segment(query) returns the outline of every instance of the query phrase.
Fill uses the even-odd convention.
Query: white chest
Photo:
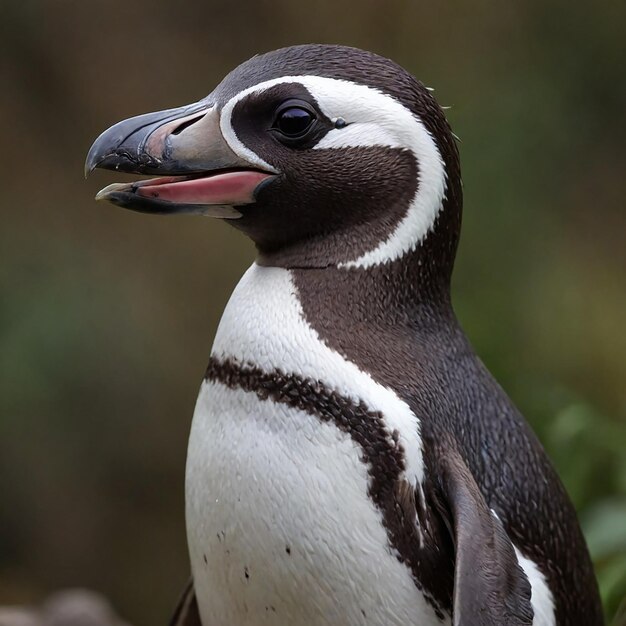
[[[254,392],[205,381],[198,398],[189,445],[186,485],[188,537],[194,578],[201,615],[206,626],[281,624],[299,625],[414,624],[441,624],[414,584],[409,569],[398,560],[389,544],[380,513],[368,494],[369,476],[361,451],[349,434],[309,413],[286,404],[260,399]],[[320,381],[343,395],[363,402],[389,419],[389,428],[398,432],[407,452],[407,479],[417,485],[423,475],[418,422],[405,403],[322,343],[303,318],[289,272],[253,266],[242,280],[225,311],[214,346],[213,356],[253,365],[266,373],[277,370]]]

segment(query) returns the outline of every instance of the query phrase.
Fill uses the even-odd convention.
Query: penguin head
[[[86,171],[101,168],[159,176],[141,182],[109,185],[96,196],[130,209],[159,213],[198,213],[227,219],[250,237],[258,248],[261,262],[284,267],[365,267],[394,261],[423,246],[427,239],[438,241],[439,254],[454,255],[460,222],[461,194],[458,155],[454,139],[442,111],[427,88],[394,62],[368,52],[343,46],[305,45],[287,48],[254,57],[231,72],[207,98],[189,106],[135,117],[112,126],[95,141],[87,157]]]

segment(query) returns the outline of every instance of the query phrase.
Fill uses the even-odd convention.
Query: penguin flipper
[[[201,622],[192,578],[191,577],[179,599],[176,608],[170,621],[168,626],[203,626]]]
[[[441,478],[448,511],[446,518],[455,546],[455,570],[453,600],[453,626],[532,626],[534,613],[531,603],[531,587],[528,579],[518,563],[514,548],[500,520],[489,508],[474,478],[465,463],[456,452],[450,451],[441,458]]]

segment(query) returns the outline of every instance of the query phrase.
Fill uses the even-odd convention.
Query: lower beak
[[[100,135],[89,150],[85,165],[85,175],[98,168],[132,173],[156,175],[160,177],[129,183],[118,183],[110,185],[97,193],[96,200],[106,200],[129,209],[153,213],[193,213],[225,218],[236,218],[242,215],[235,207],[253,203],[259,189],[275,177],[276,172],[259,170],[232,150],[221,133],[219,109],[204,102],[200,102],[193,105],[135,117],[116,124]]]

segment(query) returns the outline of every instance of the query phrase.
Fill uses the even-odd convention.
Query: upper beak
[[[110,185],[98,193],[96,200],[105,199],[122,206],[139,211],[162,213],[187,212],[234,218],[242,216],[234,207],[252,203],[261,185],[275,176],[276,171],[260,170],[232,150],[220,132],[220,110],[204,101],[188,106],[134,117],[116,124],[100,135],[89,150],[85,165],[85,175],[98,168],[141,174],[149,174],[167,177],[128,183]]]

